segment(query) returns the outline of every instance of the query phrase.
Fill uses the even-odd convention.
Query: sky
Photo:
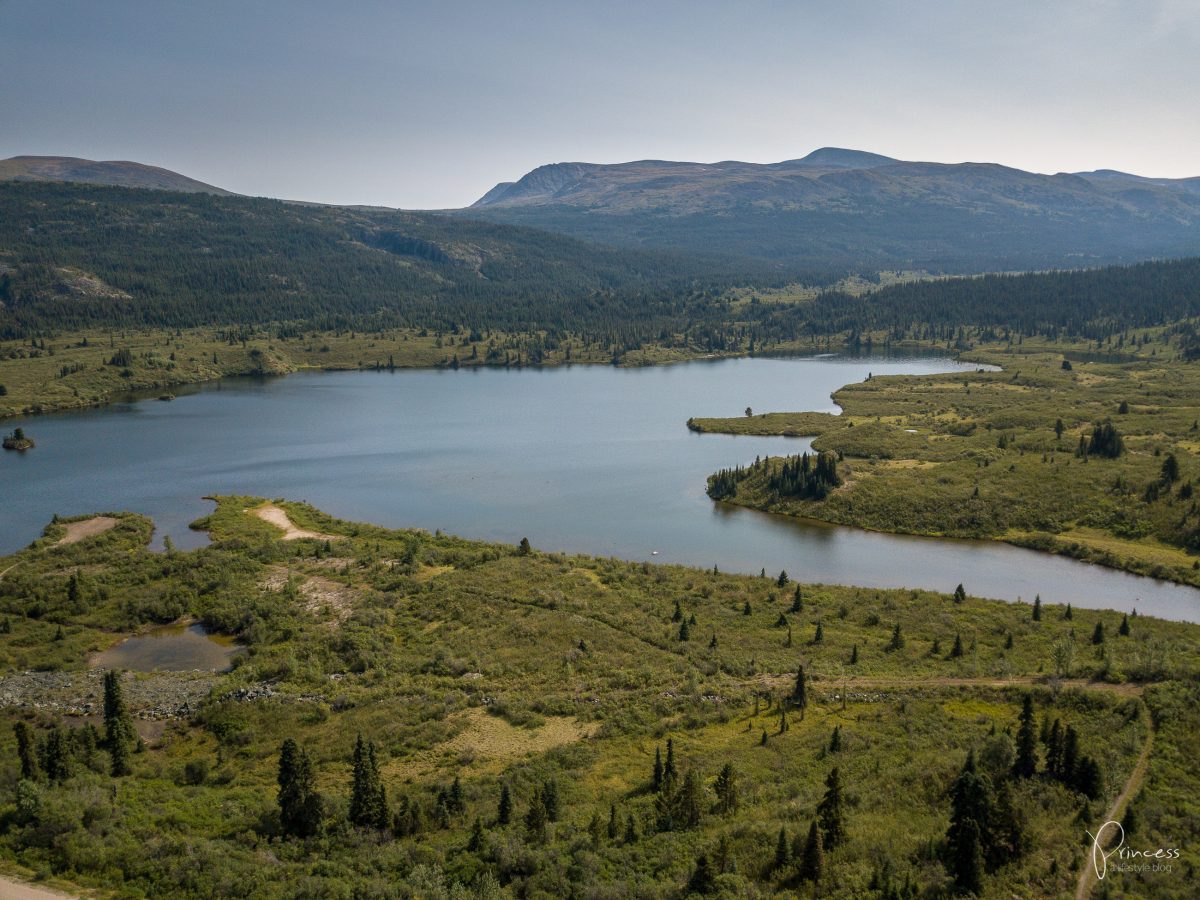
[[[423,0],[419,2],[220,0],[0,0],[0,158],[28,154],[131,160],[164,167],[235,192],[292,199],[445,209],[470,204],[498,182],[514,180],[537,165],[565,161],[618,162],[645,158],[769,162],[798,158],[821,146],[851,147],[906,159],[946,162],[989,161],[1045,173],[1111,168],[1162,177],[1200,176],[1200,2],[1196,0],[735,0],[595,0]]]

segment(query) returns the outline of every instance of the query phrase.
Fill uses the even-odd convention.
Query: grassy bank
[[[626,352],[575,337],[550,337],[544,333],[516,334],[471,332],[438,334],[425,330],[391,330],[369,333],[346,331],[333,332],[251,328],[243,329],[198,328],[185,330],[87,331],[25,341],[0,341],[0,418],[33,413],[101,405],[134,392],[170,392],[173,387],[235,375],[285,374],[302,369],[338,370],[494,366],[550,366],[568,363],[596,363],[632,366],[661,364],[720,354],[689,347],[686,342],[653,344]]]
[[[752,507],[888,532],[997,539],[1184,583],[1200,585],[1200,510],[1193,495],[1200,441],[1200,365],[1184,361],[1172,336],[1160,330],[1123,336],[1119,347],[1033,341],[980,343],[963,357],[999,367],[999,371],[877,378],[844,387],[834,395],[844,414],[776,412],[728,419],[695,418],[687,424],[696,431],[814,437],[813,448],[838,454],[841,485],[823,499],[797,499],[769,488],[768,480],[778,461],[748,474],[728,501]],[[1118,456],[1080,451],[1081,441],[1091,442],[1096,427],[1111,424],[1123,443]]]
[[[556,554],[339,521],[305,505],[226,496],[204,521],[214,544],[189,552],[150,553],[148,520],[124,514],[110,530],[64,545],[70,521],[49,526],[46,537],[0,562],[0,648],[6,668],[0,729],[0,855],[23,869],[128,896],[680,896],[703,854],[714,866],[713,890],[729,896],[853,896],[951,892],[944,856],[951,787],[970,749],[1018,808],[1029,847],[986,875],[983,896],[1068,894],[1085,862],[1084,828],[1101,821],[1158,722],[1147,780],[1134,805],[1139,843],[1184,847],[1180,870],[1200,862],[1200,778],[1185,763],[1197,720],[1200,628],[1141,617],[1104,612],[1041,608],[918,591],[867,590]],[[127,674],[125,691],[142,734],[129,776],[111,777],[107,749],[79,751],[65,780],[22,780],[11,725],[23,721],[44,739],[98,682],[86,674],[89,655],[150,624],[192,617],[247,644],[233,671],[223,675]],[[1028,694],[1038,722],[1071,724],[1104,781],[1092,800],[1046,774],[1041,744],[1033,778],[1009,778],[1018,714]],[[279,744],[290,736],[309,752],[326,810],[319,835],[284,837],[275,801]],[[774,862],[779,832],[803,841],[835,765],[840,772],[846,838],[827,852],[820,882],[801,881],[796,861]],[[373,740],[391,810],[420,809],[393,830],[350,825],[350,756],[358,732]],[[667,800],[651,788],[654,757],[670,738],[680,779],[695,772],[697,818],[663,822]],[[1129,896],[1184,896],[1189,880],[1150,874],[1124,883]],[[174,682],[202,677],[212,693],[188,713],[166,708]],[[525,819],[551,781],[558,799],[555,820],[536,828]],[[737,808],[720,808],[714,778],[727,763],[735,775]],[[258,515],[274,506],[315,538],[292,539]],[[789,705],[800,664],[806,669],[807,705]],[[505,787],[515,808],[509,825],[496,821]]]

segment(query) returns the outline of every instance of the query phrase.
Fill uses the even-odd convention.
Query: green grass
[[[1116,796],[1148,733],[1140,678],[1161,718],[1150,778],[1137,805],[1147,840],[1174,840],[1194,867],[1200,835],[1200,779],[1182,762],[1190,751],[1187,697],[1200,670],[1200,628],[1136,616],[1130,637],[1117,636],[1120,614],[1046,607],[1036,623],[1028,606],[924,592],[804,585],[802,612],[791,613],[794,584],[674,567],[554,554],[336,520],[309,506],[276,500],[297,526],[335,536],[331,541],[280,541],[280,531],[248,513],[261,499],[224,496],[204,521],[213,545],[190,552],[151,553],[148,520],[127,514],[109,533],[59,547],[60,526],[1,564],[0,609],[13,627],[0,643],[8,671],[24,669],[38,646],[45,670],[83,673],[91,650],[155,622],[193,615],[248,645],[232,672],[214,679],[211,696],[191,719],[175,719],[134,758],[134,776],[117,780],[83,767],[61,787],[43,785],[37,821],[22,821],[13,800],[19,775],[11,727],[0,725],[0,858],[39,874],[128,896],[439,896],[436,884],[467,884],[467,896],[488,896],[481,873],[523,896],[677,896],[697,857],[726,840],[738,871],[720,876],[728,895],[862,896],[886,859],[895,875],[936,893],[948,884],[937,853],[950,814],[946,791],[968,752],[1015,728],[1021,698],[1032,690],[1039,714],[1073,723],[1105,772],[1107,796]],[[988,878],[987,897],[1066,894],[1084,857],[1083,830],[1104,809],[1040,777],[1016,790],[1038,850]],[[462,778],[468,812],[413,838],[362,833],[346,825],[350,750],[359,731],[378,744],[383,777],[393,804],[403,794],[431,806],[436,788]],[[736,815],[706,814],[695,830],[659,832],[647,786],[655,748],[673,738],[681,769],[695,768],[708,785],[727,761],[738,771],[743,805]],[[828,856],[828,876],[815,893],[768,869],[777,833],[805,831],[835,763],[846,782],[849,841]],[[290,735],[311,751],[331,812],[325,835],[307,842],[279,838],[274,806],[277,748]],[[534,786],[556,778],[564,809],[544,844],[528,840],[520,823]],[[311,577],[339,585],[353,598],[348,617],[304,604],[303,584]],[[607,822],[611,803],[637,823],[640,839],[592,842],[585,829],[594,813]],[[779,735],[779,708],[801,663],[811,676],[809,709]],[[59,710],[8,708],[1,717],[45,729],[62,718]],[[511,786],[519,818],[508,828],[492,824],[501,783]],[[1057,680],[1054,649],[1076,636],[1067,680]],[[672,615],[676,600],[697,623],[684,643]],[[209,767],[203,785],[187,784],[185,764],[203,760]],[[476,815],[488,826],[481,849],[465,849]],[[1164,878],[1141,885],[1142,896],[1173,896]],[[1088,640],[1097,620],[1111,637],[1097,649]],[[72,572],[83,589],[73,606],[66,595]],[[901,650],[885,650],[897,623],[905,640]],[[241,701],[241,693],[267,685],[272,696]],[[834,725],[842,728],[843,750],[827,750]],[[956,634],[964,641],[963,657],[947,659]],[[71,639],[46,642],[60,624]],[[174,676],[144,676],[151,686]],[[811,643],[818,621],[825,640]]]
[[[693,430],[765,435],[814,436],[813,447],[838,453],[845,484],[822,501],[800,501],[770,494],[760,474],[740,485],[732,503],[883,531],[1004,540],[1162,578],[1200,586],[1200,507],[1188,495],[1200,474],[1195,459],[1200,446],[1200,365],[1182,361],[1172,340],[1159,331],[1136,336],[1146,340],[1135,350],[1033,341],[978,344],[963,358],[996,366],[999,370],[939,375],[878,377],[842,388],[834,395],[845,414],[771,412],[748,417],[688,420]],[[1081,436],[1110,420],[1124,437],[1126,452],[1116,460],[1075,455]],[[1165,455],[1173,454],[1180,463],[1181,477],[1171,486],[1160,483]],[[1069,371],[1061,366],[1066,358],[1075,359]]]

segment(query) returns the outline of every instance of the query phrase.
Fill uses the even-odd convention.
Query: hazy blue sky
[[[160,165],[239,192],[290,198],[417,207],[457,207],[543,163],[571,160],[613,162],[644,158],[771,161],[799,157],[824,144],[865,149],[910,159],[994,161],[1046,173],[1108,167],[1159,176],[1200,176],[1200,2],[1196,0],[813,0],[522,2],[354,2],[0,0],[0,158],[24,153],[126,159]]]

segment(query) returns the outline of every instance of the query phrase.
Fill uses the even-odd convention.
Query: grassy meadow
[[[797,499],[771,492],[761,471],[741,483],[730,502],[874,530],[941,536],[999,539],[1188,584],[1200,585],[1200,508],[1193,496],[1200,442],[1200,365],[1185,361],[1169,333],[1159,330],[1134,333],[1118,346],[1027,339],[975,343],[961,358],[982,363],[977,372],[926,376],[879,377],[844,387],[833,395],[844,414],[758,411],[749,417],[689,420],[692,429],[740,434],[814,436],[813,449],[836,452],[843,485],[821,500]],[[1078,453],[1081,439],[1090,441],[1094,428],[1110,422],[1123,440],[1123,451],[1115,458]]]
[[[575,556],[339,521],[303,504],[224,496],[204,521],[212,545],[193,551],[149,552],[150,521],[121,513],[114,528],[73,543],[59,543],[83,517],[50,523],[43,538],[0,562],[0,697],[0,860],[13,872],[118,896],[389,897],[675,897],[687,894],[703,855],[712,875],[703,892],[730,897],[949,896],[956,891],[945,862],[951,785],[971,750],[996,785],[1008,784],[1026,834],[1025,852],[986,875],[985,897],[1072,895],[1086,863],[1086,829],[1102,823],[1153,736],[1145,782],[1136,792],[1129,832],[1141,844],[1184,848],[1172,874],[1109,876],[1110,896],[1187,897],[1200,855],[1200,781],[1189,761],[1200,712],[1200,628],[1139,616],[1000,602],[919,591],[869,590]],[[13,725],[24,722],[40,740],[99,717],[91,655],[156,624],[195,620],[246,645],[229,673],[126,673],[121,682],[140,736],[128,776],[110,776],[108,749],[89,745],[76,752],[66,778],[23,779]],[[1092,800],[1045,773],[1047,745],[1038,744],[1039,774],[1009,777],[1021,706],[1029,697],[1038,723],[1071,725],[1103,777]],[[276,800],[280,745],[287,737],[308,752],[326,811],[319,832],[306,838],[284,836]],[[351,756],[358,733],[374,743],[381,782],[397,823],[388,829],[351,825]],[[804,881],[798,857],[834,766],[840,773],[846,838],[826,852],[819,882]],[[693,773],[695,820],[663,823],[664,795],[652,789],[654,758],[670,741],[680,779]],[[737,804],[721,808],[715,782],[724,765],[732,766]],[[538,827],[525,819],[553,782],[555,816]],[[309,536],[291,540],[259,514],[278,512]],[[805,667],[807,703],[790,703],[799,666]],[[183,709],[175,698],[199,685],[204,698]],[[514,807],[509,824],[497,822],[505,789]]]

